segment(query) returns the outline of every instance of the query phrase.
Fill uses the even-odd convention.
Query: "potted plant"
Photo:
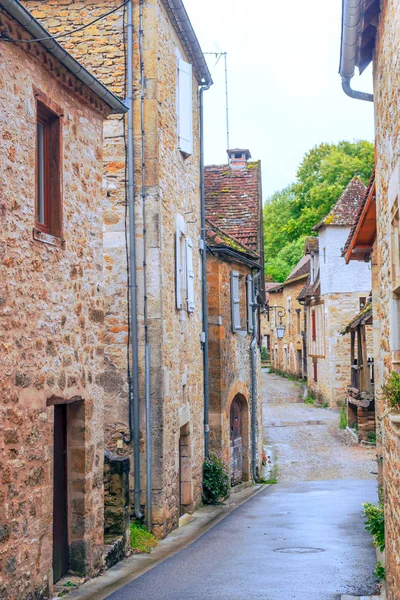
[[[397,435],[400,435],[400,373],[392,370],[384,385],[382,388],[382,398],[386,401],[387,407],[383,413],[381,419],[388,416],[392,427]]]

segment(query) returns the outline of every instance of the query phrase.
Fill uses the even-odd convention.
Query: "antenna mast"
[[[228,82],[227,59],[227,52],[204,52],[205,55],[211,55],[215,56],[216,60],[215,67],[223,55],[224,59],[225,83],[225,90],[226,112],[226,132],[227,148],[225,149],[230,149],[229,130],[229,110],[228,87]]]

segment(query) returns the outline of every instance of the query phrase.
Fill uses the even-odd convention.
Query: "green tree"
[[[313,235],[312,229],[330,210],[354,175],[358,176],[366,185],[372,172],[374,163],[374,149],[372,143],[365,141],[349,142],[343,141],[336,144],[321,144],[307,152],[297,171],[296,181],[284,189],[272,195],[267,201],[264,208],[264,227],[266,274],[269,279],[283,281],[301,257],[304,238],[309,235]]]

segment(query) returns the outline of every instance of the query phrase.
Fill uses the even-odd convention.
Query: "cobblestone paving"
[[[273,374],[264,372],[262,376],[263,382],[263,416],[264,438],[266,446],[274,449],[275,459],[277,466],[277,478],[279,483],[307,481],[348,479],[374,479],[377,471],[375,448],[359,445],[350,434],[338,429],[339,416],[338,411],[305,404],[300,398],[300,385]]]

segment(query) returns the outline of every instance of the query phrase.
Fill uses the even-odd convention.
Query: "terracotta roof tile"
[[[304,255],[305,254],[309,254],[312,252],[318,252],[319,250],[319,238],[317,237],[307,237],[305,241]]]
[[[362,182],[358,177],[354,177],[347,186],[338,200],[326,217],[312,229],[317,230],[323,226],[327,226],[331,225],[336,226],[348,226],[353,225],[354,220],[365,194],[366,188]]]
[[[307,277],[310,271],[310,256],[305,254],[300,260],[288,276],[285,281],[285,285],[289,283],[293,280],[297,280],[301,278]]]
[[[361,201],[354,221],[350,230],[349,235],[346,241],[345,245],[343,249],[342,256],[345,256],[349,248],[357,228],[358,223],[362,215],[364,208],[369,196],[371,189],[374,184],[375,180],[375,170],[371,176],[368,186]]]
[[[262,242],[260,222],[261,218],[262,200],[260,192],[261,188],[261,161],[249,162],[243,169],[233,169],[228,165],[214,165],[205,167],[205,192],[206,214],[209,219],[228,234],[250,249],[260,254],[262,250]]]
[[[219,248],[224,247],[239,253],[245,254],[255,260],[260,258],[258,254],[242,244],[238,240],[216,225],[210,219],[206,219],[206,244],[211,248]]]

